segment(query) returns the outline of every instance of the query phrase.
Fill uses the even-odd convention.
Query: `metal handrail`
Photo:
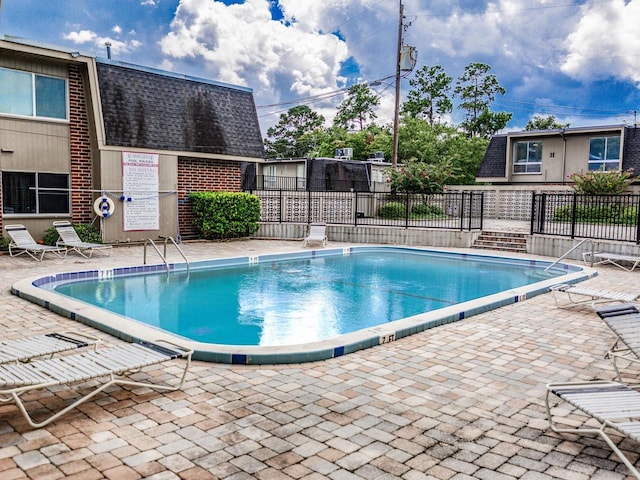
[[[544,269],[545,273],[547,271],[562,260],[579,247],[586,242],[592,242],[592,239],[583,239],[577,244],[560,257],[550,265]]]
[[[176,242],[173,237],[170,236],[166,237],[159,237],[164,239],[164,248],[162,254],[159,249],[155,243],[151,238],[145,239],[143,254],[143,264],[147,265],[147,244],[151,244],[151,245],[162,260],[166,267],[169,272],[169,264],[167,260],[167,244],[169,240],[171,241],[185,261],[187,268],[187,272],[189,272],[190,264],[188,259],[183,251]]]
[[[187,272],[189,272],[189,268],[190,266],[188,258],[186,256],[183,251],[173,237],[169,236],[168,237],[164,237],[164,258],[166,258],[167,243],[170,240],[176,248],[177,250],[183,258],[186,264],[187,268]]]
[[[143,264],[147,265],[147,244],[151,244],[155,250],[162,260],[166,267],[168,272],[169,272],[169,265],[166,259],[166,247],[165,250],[165,255],[162,254],[152,239],[149,238],[145,240],[143,252]]]

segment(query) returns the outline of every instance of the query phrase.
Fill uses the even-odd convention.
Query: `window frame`
[[[589,137],[588,161],[587,166],[589,171],[593,171],[595,172],[600,171],[600,165],[605,165],[604,171],[613,171],[621,169],[622,159],[622,136],[619,134],[611,134],[609,135],[602,135]],[[604,158],[591,160],[591,146],[593,140],[605,140],[603,151],[604,153]],[[609,140],[613,138],[617,139],[618,143],[617,160],[611,160],[607,158],[609,151],[609,146],[608,148]],[[607,168],[607,164],[612,164],[614,163],[617,165],[613,168]],[[598,164],[598,168],[593,168],[591,167]]]
[[[0,66],[0,70],[30,75],[31,110],[31,114],[27,114],[7,112],[0,110],[0,116],[6,116],[60,122],[68,122],[70,115],[69,82],[67,78],[39,73],[27,71]],[[58,80],[64,82],[64,118],[51,116],[38,115],[38,105],[39,105],[37,93],[38,90],[36,80],[38,77],[42,78]]]
[[[514,175],[540,175],[542,172],[542,168],[543,148],[544,142],[541,140],[518,140],[514,142],[513,150],[512,173]],[[531,150],[530,144],[539,144],[539,160],[531,161],[530,154]],[[525,161],[518,161],[518,146],[521,144],[526,144],[526,148],[527,156]],[[516,171],[516,167],[524,165],[525,171]],[[537,166],[537,171],[528,170],[531,168]]]
[[[2,185],[3,189],[2,202],[2,213],[3,217],[8,217],[41,216],[39,217],[67,215],[71,214],[71,196],[70,185],[71,177],[70,173],[48,172],[22,171],[2,171]],[[6,201],[11,198],[11,195],[5,193],[4,183],[6,174],[33,175],[33,185],[28,186],[28,190],[33,192],[33,199],[28,199],[33,202],[33,207],[34,211],[28,212],[8,212],[4,209],[13,207],[5,204]],[[66,211],[52,212],[42,212],[41,204],[50,204],[47,200],[56,195],[64,195],[66,198]],[[43,182],[44,178],[40,178],[41,175],[49,175],[62,176],[66,177],[66,188],[47,187],[41,186]]]

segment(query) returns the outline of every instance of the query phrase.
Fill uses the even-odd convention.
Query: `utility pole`
[[[395,106],[394,111],[393,134],[392,165],[392,167],[396,167],[398,162],[399,130],[398,132],[399,124],[400,81],[401,73],[401,51],[403,40],[403,28],[404,6],[401,0],[399,0],[399,20],[398,31],[397,52],[396,65],[395,88]]]

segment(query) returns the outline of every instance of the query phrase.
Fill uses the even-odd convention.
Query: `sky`
[[[384,79],[370,88],[382,98],[377,112],[379,124],[392,122],[395,96],[394,82],[401,0],[0,0],[0,35],[41,42],[89,55],[107,58],[105,42],[111,42],[111,59],[252,88],[263,135],[291,107],[304,104],[325,116],[329,125],[349,86]],[[497,97],[490,109],[514,114],[505,131],[520,131],[534,115],[555,115],[559,121],[574,127],[616,124],[634,124],[640,111],[640,0],[403,0],[403,44],[416,47],[417,67],[440,65],[456,81],[469,63],[487,63],[507,94]],[[441,120],[456,124],[464,120],[464,112],[455,106],[453,112]],[[401,101],[407,96],[413,72],[401,79]]]

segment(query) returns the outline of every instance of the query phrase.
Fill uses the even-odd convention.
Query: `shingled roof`
[[[478,171],[477,177],[481,178],[502,177],[506,177],[506,157],[507,135],[496,135],[491,138],[483,159]]]
[[[255,158],[264,158],[263,144],[252,91],[242,87],[237,87],[107,60],[98,60],[97,70],[107,145],[215,154]]]
[[[623,170],[633,169],[635,175],[640,174],[640,130],[636,127],[625,127],[624,132],[623,162],[622,166]]]

